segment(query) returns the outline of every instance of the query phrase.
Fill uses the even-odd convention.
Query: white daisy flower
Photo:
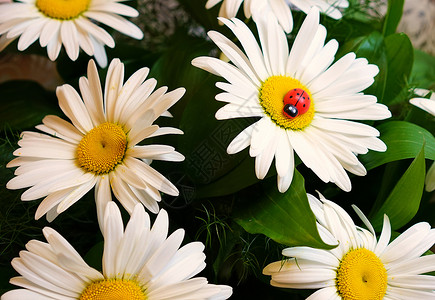
[[[425,98],[414,98],[410,99],[410,103],[424,110],[434,116],[435,116],[435,92],[432,93],[429,99]],[[426,187],[426,191],[430,192],[435,190],[435,162],[429,169],[426,176],[425,183]],[[414,93],[422,97],[428,95],[431,91],[424,89],[414,89]]]
[[[374,82],[373,78],[378,72],[378,67],[371,64],[364,58],[357,58],[353,52],[345,55],[333,64],[335,54],[338,48],[338,41],[330,40],[325,46],[326,30],[319,22],[319,12],[314,7],[305,20],[289,53],[287,41],[285,34],[272,17],[255,19],[262,49],[260,49],[253,34],[243,22],[235,18],[230,20],[221,19],[234,33],[242,45],[244,52],[222,34],[212,31],[208,33],[210,37],[234,65],[211,57],[200,57],[193,60],[193,65],[224,78],[229,83],[219,82],[216,85],[225,92],[216,95],[216,100],[229,103],[216,112],[216,119],[227,119],[245,117],[257,117],[261,119],[244,130],[229,144],[227,151],[230,155],[250,146],[250,155],[255,158],[255,168],[258,179],[264,179],[275,156],[278,178],[278,189],[284,193],[291,184],[294,168],[294,152],[296,152],[304,164],[311,169],[325,182],[333,182],[346,191],[351,190],[351,182],[345,170],[360,176],[366,175],[366,170],[354,154],[364,154],[370,149],[378,151],[386,151],[386,145],[378,138],[379,132],[371,126],[346,120],[380,120],[390,117],[391,113],[386,106],[378,103],[376,96],[366,95],[361,92]]]
[[[76,300],[123,300],[206,299],[227,299],[233,293],[230,286],[209,284],[206,278],[195,277],[205,266],[204,245],[200,242],[192,242],[180,248],[184,235],[184,229],[178,229],[168,237],[168,229],[169,223],[166,211],[161,210],[151,228],[148,215],[141,205],[136,205],[125,230],[123,224],[120,211],[113,202],[107,205],[104,222],[104,250],[102,260],[102,272],[90,267],[64,238],[54,230],[48,227],[44,228],[43,232],[48,243],[32,240],[26,244],[26,250],[21,251],[19,257],[12,260],[12,266],[21,276],[11,278],[10,283],[24,288],[9,291],[2,296],[1,300]]]
[[[179,88],[167,94],[167,87],[162,87],[154,91],[157,81],[153,78],[145,80],[150,69],[143,68],[134,73],[124,84],[124,66],[118,59],[114,59],[108,69],[103,97],[100,81],[95,63],[91,60],[88,66],[88,78],[84,77],[80,78],[79,83],[82,98],[72,86],[66,84],[56,89],[60,107],[72,124],[54,115],[46,116],[36,128],[45,133],[25,131],[18,143],[20,147],[13,154],[18,157],[11,161],[6,167],[18,167],[15,171],[16,176],[7,183],[7,188],[12,189],[31,187],[21,195],[21,199],[25,201],[46,197],[37,209],[35,217],[37,219],[46,214],[49,221],[68,208],[95,186],[95,196],[99,220],[102,225],[102,214],[106,205],[111,200],[111,191],[130,214],[136,203],[141,203],[153,213],[157,213],[159,209],[158,203],[161,199],[160,191],[170,195],[178,196],[178,190],[171,182],[149,165],[152,160],[183,161],[185,156],[175,151],[173,147],[165,145],[138,145],[143,139],[166,134],[183,134],[181,130],[169,127],[160,128],[152,123],[161,115],[168,114],[167,110],[183,96],[185,89]]]
[[[416,224],[404,232],[390,243],[391,229],[388,217],[384,214],[384,222],[382,232],[378,240],[371,224],[361,211],[354,206],[355,210],[369,230],[356,226],[347,212],[334,203],[323,198],[321,202],[312,195],[308,195],[311,208],[316,216],[319,232],[325,242],[331,244],[339,244],[335,249],[325,250],[306,247],[295,247],[284,249],[281,254],[291,258],[284,261],[278,261],[270,264],[264,268],[263,273],[272,276],[271,285],[279,287],[301,289],[320,289],[307,298],[311,300],[338,299],[369,299],[373,300],[424,299],[435,299],[435,276],[421,275],[435,270],[435,254],[422,256],[435,243],[435,231],[426,221]]]
[[[209,9],[222,2],[219,13],[219,16],[225,18],[231,18],[235,17],[243,1],[244,15],[249,18],[258,14],[264,14],[265,10],[271,11],[285,32],[290,33],[293,27],[293,20],[290,7],[291,5],[302,11],[308,14],[312,7],[316,7],[323,13],[334,19],[338,19],[342,18],[342,14],[340,10],[349,6],[348,0],[222,0],[208,0],[206,4],[206,8]]]
[[[111,48],[115,47],[115,42],[110,34],[94,22],[99,22],[135,39],[143,39],[143,33],[138,27],[120,16],[137,17],[139,12],[130,6],[123,4],[118,0],[76,0],[72,1],[62,0],[19,0],[19,3],[2,4],[0,8],[0,52],[13,41],[18,38],[18,50],[23,51],[39,39],[41,47],[47,47],[48,56],[52,61],[56,60],[63,45],[69,58],[74,61],[78,58],[80,48],[90,56],[94,56],[101,67],[107,67],[107,58],[104,46],[106,45]]]

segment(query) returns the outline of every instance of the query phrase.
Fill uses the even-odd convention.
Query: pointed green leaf
[[[377,127],[380,132],[380,137],[387,146],[387,151],[383,152],[371,151],[364,155],[359,156],[360,160],[365,166],[367,170],[369,170],[389,162],[416,157],[419,153],[423,144],[425,144],[424,153],[426,158],[434,160],[435,158],[435,138],[429,131],[415,124],[403,121],[389,121],[391,122],[384,123]]]
[[[414,61],[410,77],[410,82],[415,86],[420,88],[431,89],[435,89],[435,57],[420,50],[414,49]]]
[[[304,180],[301,174],[295,169],[294,177],[291,185],[288,191],[284,193],[280,193],[277,189],[276,184],[276,179],[267,180],[261,184],[262,189],[249,191],[245,198],[246,201],[238,200],[238,205],[235,209],[235,220],[240,225],[249,233],[260,233],[265,235],[277,242],[289,246],[307,246],[326,249],[330,249],[334,247],[326,244],[321,240],[317,230],[315,217],[310,208],[304,186]]]
[[[414,217],[418,210],[424,187],[425,173],[425,164],[424,147],[422,146],[417,156],[413,161],[407,170],[400,179],[386,200],[377,212],[373,213],[370,219],[373,226],[378,231],[382,228],[383,216],[385,214],[389,217],[392,229],[397,230],[406,224]]]
[[[385,45],[388,63],[388,69],[384,97],[382,103],[389,104],[403,89],[407,89],[407,84],[411,71],[413,63],[413,47],[407,35],[403,33],[396,33],[398,34],[393,34],[385,38]]]
[[[388,0],[388,6],[387,11],[384,22],[383,31],[384,36],[386,37],[390,35],[395,33],[396,30],[402,16],[403,8],[404,4],[404,0]]]

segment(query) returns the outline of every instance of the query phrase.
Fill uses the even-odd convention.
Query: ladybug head
[[[298,114],[299,112],[295,105],[290,104],[286,104],[283,109],[284,113],[289,117],[291,118],[295,118]]]

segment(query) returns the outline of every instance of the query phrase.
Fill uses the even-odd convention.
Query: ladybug
[[[307,112],[310,106],[311,101],[309,96],[303,89],[298,88],[290,90],[285,96],[283,100],[284,104],[283,111],[287,117],[292,119]]]

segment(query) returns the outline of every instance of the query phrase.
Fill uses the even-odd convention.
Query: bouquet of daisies
[[[378,1],[358,0],[212,0],[204,1],[110,0],[2,0],[0,4],[0,40],[1,190],[0,233],[1,273],[0,292],[2,300],[46,300],[261,299],[435,299],[435,255],[430,251],[435,242],[435,203],[432,193],[435,189],[435,41],[428,26],[435,18],[435,5],[430,1],[420,1],[420,12],[403,0]]]

